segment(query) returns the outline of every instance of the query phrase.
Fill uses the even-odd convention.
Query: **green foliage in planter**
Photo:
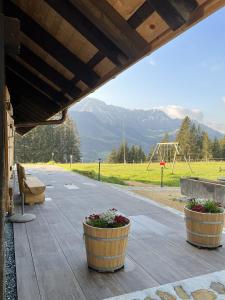
[[[86,223],[91,226],[101,228],[115,228],[122,227],[130,223],[129,219],[122,215],[114,208],[111,209],[108,209],[107,211],[100,214],[93,214],[88,217],[85,218]]]
[[[187,205],[187,208],[193,211],[204,213],[221,213],[223,212],[223,208],[221,207],[220,203],[217,202],[213,200],[207,199],[208,200],[198,199],[193,199],[189,201]]]

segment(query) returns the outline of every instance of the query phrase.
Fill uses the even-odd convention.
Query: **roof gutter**
[[[67,109],[66,109],[62,111],[62,115],[60,119],[54,120],[50,120],[38,122],[21,123],[15,124],[15,127],[18,128],[24,128],[35,127],[41,125],[57,125],[61,124],[66,120],[67,114]]]

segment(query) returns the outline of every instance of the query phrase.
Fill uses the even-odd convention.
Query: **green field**
[[[101,163],[101,180],[104,181],[121,184],[125,184],[124,180],[125,181],[135,181],[160,185],[160,168],[159,163],[155,163],[151,164],[149,172],[147,169],[147,164],[115,164]],[[164,185],[171,186],[179,186],[179,181],[180,177],[185,176],[192,176],[205,178],[210,179],[216,179],[219,177],[225,177],[225,162],[194,162],[190,164],[194,172],[191,174],[187,164],[182,162],[179,162],[175,164],[174,174],[171,174],[171,167],[169,163],[164,169]],[[60,166],[68,170],[75,171],[90,177],[97,179],[98,169],[98,163],[77,163],[71,165],[71,168],[69,164],[57,164]],[[220,167],[224,170],[219,171]]]

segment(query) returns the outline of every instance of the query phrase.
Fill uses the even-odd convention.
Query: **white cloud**
[[[203,120],[204,116],[203,112],[198,109],[191,109],[180,106],[174,105],[168,105],[166,106],[162,106],[157,108],[165,112],[169,117],[173,118],[177,118],[182,119],[186,116],[188,116],[192,119],[196,120],[200,122]]]
[[[161,106],[156,108],[159,109],[163,111],[170,117],[174,119],[176,118],[181,119],[182,119],[186,116],[189,116],[192,120],[196,120],[201,123],[214,129],[224,134],[225,134],[225,123],[218,123],[210,121],[204,119],[204,115],[202,111],[198,109],[191,109],[180,106],[174,105],[169,105],[165,106]],[[225,95],[222,99],[225,104]]]

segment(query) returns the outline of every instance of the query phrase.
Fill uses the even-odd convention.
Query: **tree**
[[[222,156],[221,149],[222,151],[221,146],[221,145],[218,139],[216,138],[215,138],[212,144],[212,155],[214,159],[217,158],[221,158]]]
[[[68,118],[63,124],[59,125],[38,126],[32,130],[24,136],[16,135],[15,142],[15,160],[21,162],[47,162],[53,159],[58,162],[68,162],[71,154],[73,157],[73,161],[80,161],[80,150],[79,137],[77,132],[76,127],[72,120]]]
[[[109,155],[107,160],[110,162],[115,163],[123,163],[124,161],[124,150],[125,152],[125,156],[126,162],[133,163],[131,162],[139,163],[142,161],[143,163],[146,159],[146,156],[141,146],[133,145],[132,145],[130,149],[125,141],[125,145],[123,142],[119,147],[118,150],[112,149],[111,153]]]
[[[187,157],[189,157],[191,148],[191,138],[190,133],[191,121],[189,117],[187,116],[186,116],[183,121],[179,130],[176,137],[176,140],[179,144],[182,150],[184,155]]]
[[[137,154],[137,162],[145,162],[146,161],[146,157],[145,153],[142,148],[143,147],[139,146]]]
[[[119,147],[119,148],[117,152],[117,162],[120,163],[124,163],[128,162],[129,156],[129,148],[127,142],[123,142]]]
[[[118,162],[117,159],[118,159],[117,154],[117,150],[116,149],[112,149],[112,150],[107,159],[108,162],[111,163],[117,163]]]
[[[223,158],[224,160],[225,156],[225,135],[220,141],[221,154],[221,158]]]
[[[202,139],[202,158],[207,161],[211,156],[211,145],[210,140],[207,133],[205,132],[203,132]]]
[[[137,146],[133,145],[132,145],[129,152],[129,162],[137,162],[137,148],[136,150]]]

